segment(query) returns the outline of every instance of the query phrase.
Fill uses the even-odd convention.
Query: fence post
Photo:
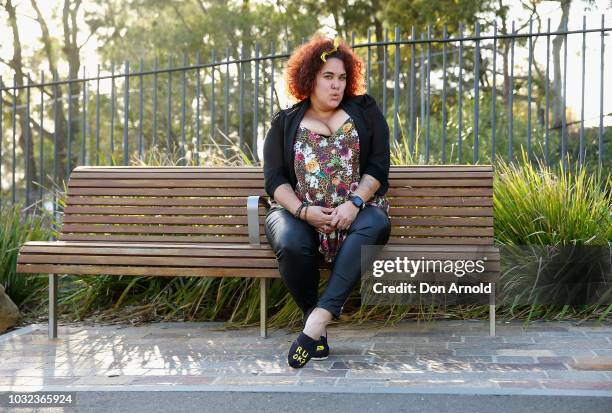
[[[2,204],[3,200],[1,183],[3,168],[2,169],[3,157],[3,101],[2,97],[4,84],[3,85],[2,76],[0,76],[0,209],[2,208]]]
[[[125,75],[124,92],[124,109],[123,142],[123,165],[127,166],[129,162],[129,148],[128,131],[129,109],[129,61],[126,60],[124,68]]]
[[[479,95],[480,61],[480,24],[476,22],[475,31],[475,37],[474,62],[475,66],[474,71],[474,97],[473,132],[474,138],[472,163],[475,164],[479,161],[479,155],[478,151],[479,147]]]
[[[399,85],[400,54],[400,28],[396,25],[395,32],[395,56],[394,79],[394,105],[393,140],[397,142],[399,134],[399,121],[398,117],[399,109],[399,96],[400,92]]]

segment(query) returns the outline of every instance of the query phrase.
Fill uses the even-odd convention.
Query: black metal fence
[[[452,36],[445,30],[435,38],[431,28],[420,34],[413,28],[407,37],[396,27],[392,40],[386,30],[383,39],[373,42],[370,30],[360,43],[353,32],[351,46],[364,60],[367,91],[375,97],[390,125],[395,162],[444,163],[489,163],[499,157],[514,161],[523,160],[521,150],[530,162],[539,159],[548,164],[589,163],[606,168],[610,160],[610,131],[605,125],[604,97],[610,94],[604,66],[608,27],[602,14],[600,28],[587,28],[585,18],[581,29],[569,30],[565,21],[561,30],[552,31],[549,19],[544,30],[530,21],[521,28],[476,25],[469,36],[462,27]],[[213,51],[209,63],[202,63],[199,54],[192,63],[185,55],[178,67],[173,56],[146,63],[141,59],[135,71],[126,60],[120,72],[113,62],[108,74],[102,74],[99,64],[96,76],[88,76],[84,67],[81,79],[60,79],[56,72],[50,81],[44,72],[14,78],[11,86],[0,80],[0,203],[42,202],[51,187],[61,184],[76,165],[127,165],[132,157],[142,158],[153,147],[175,154],[181,164],[206,164],[206,153],[220,149],[227,157],[238,148],[255,164],[259,163],[261,144],[273,113],[288,104],[283,98],[282,70],[293,46],[288,43],[282,53],[271,43],[265,55],[258,44],[254,50],[226,51],[222,58]],[[570,78],[571,88],[581,88],[579,117],[567,106],[568,74],[568,43],[579,47],[578,57],[569,62],[580,69],[581,79]],[[598,102],[597,115],[585,118],[585,100]]]

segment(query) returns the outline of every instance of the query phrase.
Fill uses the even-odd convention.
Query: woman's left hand
[[[331,215],[332,217],[331,225],[335,227],[340,230],[347,230],[350,226],[358,214],[359,210],[351,201],[347,201],[340,205],[335,208]]]

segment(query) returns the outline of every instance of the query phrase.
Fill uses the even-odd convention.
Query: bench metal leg
[[[49,274],[49,306],[48,329],[48,335],[49,339],[57,338],[57,301],[58,279],[58,275],[54,274]]]
[[[267,315],[267,300],[268,278],[261,278],[260,281],[260,334],[262,338],[267,338],[267,327],[266,323]]]
[[[491,283],[491,291],[490,295],[489,314],[490,322],[489,326],[490,332],[490,336],[495,336],[495,283]]]

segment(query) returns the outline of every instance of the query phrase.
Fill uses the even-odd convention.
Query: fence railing
[[[589,163],[606,167],[610,160],[610,132],[606,122],[612,114],[604,110],[604,97],[609,98],[610,77],[605,77],[607,31],[604,15],[598,28],[587,28],[585,18],[581,29],[569,30],[565,21],[561,30],[552,30],[549,19],[544,30],[530,21],[521,29],[477,24],[469,36],[461,25],[457,33],[434,36],[431,28],[420,34],[413,28],[407,37],[397,28],[390,39],[388,30],[374,43],[371,31],[358,43],[354,32],[350,44],[364,60],[367,91],[375,97],[390,126],[394,149],[411,161],[426,163],[468,163],[491,162],[497,157],[517,161],[523,149],[531,161],[539,159],[548,164]],[[206,162],[206,151],[222,150],[227,157],[238,147],[255,163],[260,163],[262,141],[274,112],[287,106],[282,79],[283,66],[292,48],[288,43],[284,52],[278,52],[275,44],[270,44],[266,55],[259,44],[253,50],[227,51],[220,57],[213,51],[207,64],[198,55],[193,63],[184,55],[179,66],[172,57],[145,62],[142,58],[136,71],[126,60],[120,71],[113,62],[105,75],[98,64],[96,76],[89,76],[84,67],[81,79],[60,79],[56,72],[50,78],[43,72],[14,78],[11,86],[0,80],[0,203],[44,201],[48,189],[64,181],[76,165],[127,165],[132,157],[142,158],[153,146],[177,155],[181,164]],[[580,94],[571,98],[574,105],[568,105],[568,91],[580,90]]]

